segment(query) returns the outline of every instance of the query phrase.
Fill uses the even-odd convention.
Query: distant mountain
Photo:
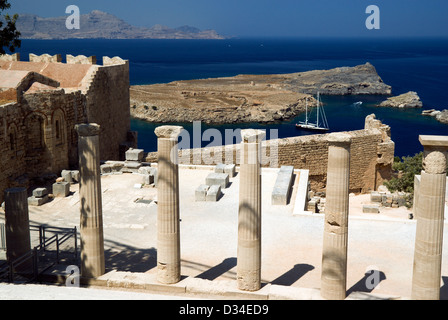
[[[226,39],[213,30],[202,30],[189,26],[183,26],[174,29],[160,25],[156,25],[151,28],[139,27],[133,26],[111,14],[96,10],[88,14],[81,15],[80,20],[80,30],[74,29],[70,30],[66,28],[66,20],[68,16],[45,18],[29,14],[20,14],[17,24],[17,28],[21,33],[21,39],[98,39],[102,38],[107,39]]]

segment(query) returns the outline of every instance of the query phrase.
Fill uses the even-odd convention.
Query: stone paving
[[[411,290],[416,221],[407,220],[409,211],[401,209],[388,209],[379,214],[363,214],[361,202],[369,196],[350,197],[349,241],[348,246],[348,294],[358,291],[404,297],[410,297]],[[236,282],[236,256],[237,250],[239,174],[231,178],[227,189],[222,189],[223,197],[217,202],[195,202],[195,191],[213,170],[213,166],[193,169],[180,168],[180,219],[182,273],[184,277],[220,282]],[[296,180],[290,203],[285,206],[271,206],[271,195],[277,177],[278,169],[263,169],[262,182],[262,283],[306,289],[320,289],[323,231],[323,214],[306,214],[293,215],[295,201]],[[151,275],[156,274],[157,214],[157,189],[152,187],[136,188],[135,185],[141,183],[143,177],[136,174],[102,175],[103,212],[106,262],[106,272],[128,272]],[[44,224],[55,227],[79,227],[79,201],[78,184],[72,184],[69,197],[57,198],[39,207],[30,207],[30,223],[36,225]],[[441,299],[448,299],[448,229],[445,227]],[[366,289],[367,270],[376,269],[381,271],[381,284],[372,290]],[[5,214],[0,210],[0,223]]]

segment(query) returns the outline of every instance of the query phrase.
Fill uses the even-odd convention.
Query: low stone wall
[[[384,125],[372,115],[366,121],[366,129],[346,132],[352,137],[350,167],[350,191],[357,193],[366,193],[374,190],[391,176],[394,156],[394,143],[390,138],[390,128]],[[309,175],[312,191],[323,191],[326,187],[326,180],[328,160],[328,151],[327,134],[321,135],[301,136],[262,142],[262,163],[264,167],[271,167],[292,166],[296,169],[302,169],[309,170]],[[229,163],[239,164],[240,150],[240,145],[229,145],[229,146],[184,150],[179,150],[179,163],[184,164],[209,165],[223,163]],[[157,152],[148,153],[146,162],[157,162]]]

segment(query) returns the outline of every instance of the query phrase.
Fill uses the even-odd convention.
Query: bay
[[[240,74],[271,74],[300,72],[318,69],[327,69],[345,66],[354,66],[368,62],[374,65],[384,82],[392,86],[394,95],[416,90],[424,104],[424,109],[448,110],[448,39],[443,38],[369,39],[323,39],[297,39],[280,38],[272,39],[253,38],[247,39],[205,40],[23,40],[19,51],[25,58],[29,53],[46,54],[96,55],[100,63],[102,56],[119,56],[130,61],[130,77],[131,85],[143,84],[166,83],[173,81],[217,77],[234,76]],[[374,105],[387,98],[382,96],[322,96],[331,132],[363,129],[366,115],[375,113],[378,119],[391,126],[392,138],[396,144],[396,156],[412,155],[423,150],[417,138],[421,134],[448,135],[448,126],[437,122],[434,118],[421,116],[422,109],[400,109],[378,108]],[[248,124],[209,126],[203,124],[201,129],[215,128],[223,132],[227,129],[249,128],[277,129],[279,138],[310,134],[295,127],[295,123],[304,119],[303,114],[290,121],[279,124]],[[154,128],[160,125],[132,119],[130,128],[139,132],[139,147],[149,151],[157,150]],[[181,124],[192,134],[192,124]],[[358,101],[364,102],[361,106],[355,105]],[[203,141],[203,147],[211,142]]]

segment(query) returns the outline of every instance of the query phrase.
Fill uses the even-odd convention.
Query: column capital
[[[250,143],[258,143],[262,141],[266,136],[266,132],[264,130],[248,129],[244,129],[246,130],[241,130],[241,134],[243,142]]]
[[[448,136],[436,136],[423,135],[419,136],[419,142],[423,145],[424,149],[423,169],[429,174],[442,174],[446,173],[447,160],[448,144]]]
[[[421,143],[424,148],[437,148],[444,149],[448,150],[448,136],[444,136],[424,135],[420,135],[419,138],[420,143]]]
[[[343,145],[347,145],[351,144],[351,141],[352,139],[350,135],[346,133],[338,132],[334,132],[336,133],[330,133],[327,137],[327,141],[328,141],[330,145],[338,145],[342,144]]]
[[[177,139],[180,134],[184,129],[182,126],[160,126],[155,129],[155,133],[158,138]]]
[[[88,123],[86,124],[79,124],[75,125],[75,129],[77,132],[79,136],[95,136],[99,135],[100,131],[100,125],[93,123]]]

